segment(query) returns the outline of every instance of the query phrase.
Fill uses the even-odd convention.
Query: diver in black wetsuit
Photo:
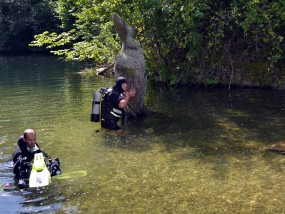
[[[13,172],[15,175],[15,179],[18,180],[17,184],[20,189],[25,188],[26,186],[25,180],[30,178],[29,177],[32,169],[32,166],[31,161],[33,160],[36,153],[40,153],[42,152],[47,159],[48,155],[41,151],[38,144],[36,142],[36,133],[31,129],[27,129],[26,131],[25,129],[23,136],[20,137],[18,141],[18,146],[14,152],[13,155]],[[60,164],[58,159],[53,160],[49,159],[47,163],[47,166],[52,176],[57,174],[61,174],[61,172],[59,168]]]
[[[137,92],[133,89],[127,92],[127,80],[123,77],[118,77],[116,81],[116,84],[110,89],[108,89],[102,100],[102,113],[101,126],[104,128],[112,130],[116,130],[121,129],[117,124],[117,123],[124,113],[124,109],[128,102],[129,102],[130,98],[135,97],[136,93]]]

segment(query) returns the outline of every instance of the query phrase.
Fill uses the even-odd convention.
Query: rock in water
[[[267,148],[268,151],[277,152],[285,155],[285,141],[278,141],[278,142],[271,145]]]
[[[119,56],[116,57],[114,65],[114,70],[116,78],[121,76],[126,78],[128,82],[128,89],[132,89],[132,88],[136,90],[136,96],[130,100],[128,104],[125,109],[127,114],[128,115],[136,118],[144,115],[147,113],[147,109],[144,105],[144,97],[146,89],[147,81],[145,66],[145,60],[143,50],[139,45],[139,44],[134,38],[136,34],[136,30],[133,26],[128,26],[124,21],[116,12],[113,16],[113,21],[115,29],[119,36],[121,40],[122,44],[121,50]]]

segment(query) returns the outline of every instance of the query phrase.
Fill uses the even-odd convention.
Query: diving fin
[[[49,185],[51,181],[51,178],[50,173],[46,166],[44,159],[43,153],[36,153],[34,157],[34,162],[30,176],[29,181],[29,187],[40,187]]]

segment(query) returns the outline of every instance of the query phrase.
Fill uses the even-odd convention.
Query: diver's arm
[[[133,89],[132,89],[128,92],[123,92],[122,94],[123,98],[120,102],[118,106],[118,107],[122,109],[125,108],[125,107],[129,101],[131,99],[129,98],[135,97],[136,93],[137,92]]]
[[[125,107],[127,104],[130,98],[131,97],[127,94],[129,93],[124,94],[124,97],[125,95],[124,99],[121,100],[118,106],[120,109],[126,108]]]

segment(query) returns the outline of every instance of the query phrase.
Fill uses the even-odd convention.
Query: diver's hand
[[[136,96],[136,90],[132,89],[131,90],[127,92],[123,92],[122,94],[122,98],[124,99],[128,99]]]
[[[135,89],[131,89],[128,93],[130,97],[135,97],[136,95],[136,90]]]

